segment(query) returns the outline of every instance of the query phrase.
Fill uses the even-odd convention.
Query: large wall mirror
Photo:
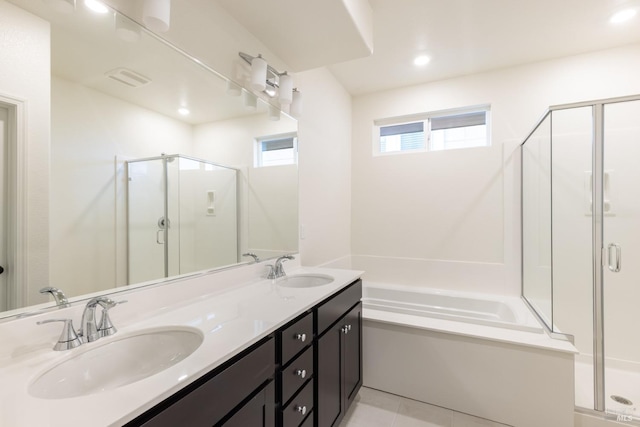
[[[61,288],[69,298],[103,292],[128,285],[157,283],[171,277],[253,261],[242,254],[252,252],[262,259],[298,251],[297,121],[256,97],[114,11],[97,15],[79,2],[72,13],[62,13],[43,0],[0,0],[0,129],[2,180],[2,200],[0,264],[5,270],[0,276],[0,316],[14,315],[33,305],[53,304],[50,296],[39,292],[45,286]],[[12,191],[18,185],[22,193]]]

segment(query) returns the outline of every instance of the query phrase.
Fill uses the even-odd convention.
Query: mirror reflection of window
[[[293,135],[280,135],[278,136],[264,137],[256,139],[255,148],[255,158],[254,167],[263,167],[285,165],[297,164],[297,136]]]

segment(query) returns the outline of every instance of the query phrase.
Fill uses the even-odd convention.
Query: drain
[[[626,398],[621,396],[615,395],[611,395],[610,398],[616,402],[625,405],[629,405],[629,406],[633,405],[633,402]]]

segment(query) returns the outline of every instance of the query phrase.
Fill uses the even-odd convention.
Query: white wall
[[[516,295],[520,293],[519,264],[519,212],[514,208],[519,200],[517,156],[516,149],[548,105],[640,93],[640,82],[635,71],[640,67],[640,44],[626,47],[581,55],[357,97],[353,103],[353,226],[352,267],[367,269],[367,279],[388,281],[391,275],[396,283],[423,284],[439,287]],[[441,152],[373,158],[371,152],[373,121],[377,119],[482,104],[491,103],[492,119],[492,147],[463,151]],[[398,181],[398,185],[389,184],[390,178]]]
[[[25,103],[25,123],[19,124],[23,127],[26,147],[24,151],[26,158],[26,226],[28,230],[26,237],[27,269],[26,274],[25,305],[37,304],[45,299],[37,291],[49,282],[49,174],[50,84],[49,65],[50,27],[49,23],[3,0],[0,0],[0,50],[2,57],[0,64],[0,96],[16,99]]]
[[[351,97],[329,71],[323,68],[296,74],[296,85],[302,89],[304,98],[303,114],[299,121],[299,142],[300,216],[301,232],[300,251],[304,265],[315,265],[324,264],[348,256],[351,252],[351,196],[352,192],[351,155],[351,146],[352,102]]]
[[[50,215],[51,257],[51,285],[63,288],[68,297],[126,284],[126,199],[123,160],[154,156],[159,156],[162,152],[191,154],[192,148],[192,129],[189,125],[136,106],[60,78],[54,78],[52,85],[51,207]],[[116,155],[121,161],[116,165]]]
[[[239,170],[239,189],[238,193],[240,209],[240,253],[253,252],[262,258],[272,257],[274,253],[297,252],[298,246],[298,166],[277,166],[262,168],[254,168],[254,140],[260,137],[296,133],[297,127],[295,121],[283,116],[280,121],[268,121],[265,112],[253,115],[199,125],[194,127],[194,151],[196,156],[240,169]]]

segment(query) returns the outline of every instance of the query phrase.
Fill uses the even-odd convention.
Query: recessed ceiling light
[[[189,109],[185,108],[186,107],[182,107],[178,109],[178,113],[184,116],[189,115],[190,113]]]
[[[615,24],[619,24],[627,21],[635,17],[637,13],[637,9],[625,9],[617,12],[611,16],[610,21],[611,23]]]
[[[92,11],[101,14],[105,14],[109,12],[109,9],[101,2],[97,0],[84,0],[84,5]]]
[[[419,55],[421,56],[417,56],[414,60],[414,65],[418,66],[422,66],[426,65],[430,62],[431,58],[425,55]]]

